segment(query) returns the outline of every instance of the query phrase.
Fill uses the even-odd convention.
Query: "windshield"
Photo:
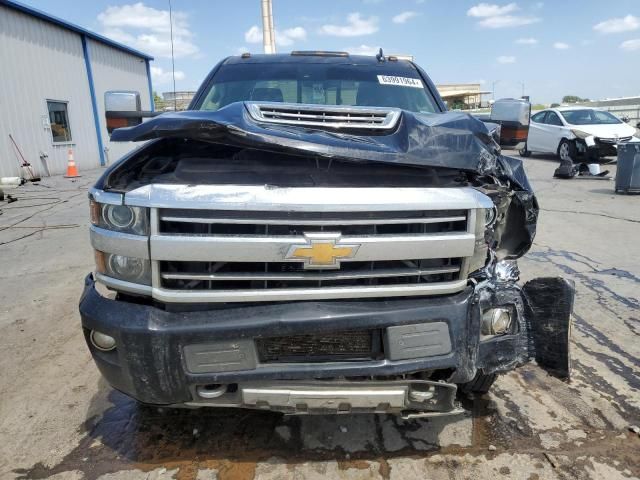
[[[579,125],[614,124],[620,124],[622,121],[610,113],[605,111],[589,109],[579,109],[575,110],[569,110],[560,112],[568,124]]]
[[[414,112],[432,113],[437,111],[436,103],[425,86],[418,72],[412,66],[399,64],[390,68],[387,62],[383,68],[367,65],[336,65],[305,63],[250,63],[239,65],[223,65],[215,75],[204,100],[198,108],[202,110],[217,110],[229,104],[239,101],[261,101],[329,105],[395,107]]]

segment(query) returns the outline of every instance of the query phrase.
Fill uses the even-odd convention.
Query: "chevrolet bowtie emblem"
[[[307,243],[303,245],[292,245],[289,249],[285,258],[291,260],[300,260],[304,261],[304,269],[340,268],[340,259],[350,258],[354,257],[360,245],[354,244],[344,244],[340,243],[341,233],[328,233],[305,233],[304,236]]]

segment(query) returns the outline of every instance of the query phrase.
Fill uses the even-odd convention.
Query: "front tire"
[[[558,158],[562,161],[573,161],[572,154],[572,147],[570,142],[566,139],[562,139],[559,145],[557,150],[557,154]]]
[[[462,392],[467,394],[472,393],[484,394],[488,393],[488,392],[495,381],[498,375],[497,373],[489,374],[485,374],[480,371],[478,371],[475,377],[471,381],[464,384],[460,385],[460,389]]]
[[[530,157],[532,152],[527,149],[527,144],[525,143],[523,148],[519,149],[518,152],[521,157],[525,158]]]

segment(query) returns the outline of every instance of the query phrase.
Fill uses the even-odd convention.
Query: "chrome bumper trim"
[[[399,414],[408,417],[433,417],[460,414],[464,412],[455,398],[457,386],[450,383],[420,380],[354,381],[324,381],[300,380],[298,381],[265,381],[240,383],[236,392],[219,389],[209,396],[208,391],[193,385],[194,399],[184,405],[196,407],[237,407],[281,412],[289,415],[323,414],[376,413]]]
[[[456,293],[464,290],[467,284],[467,279],[450,282],[444,282],[429,284],[411,284],[387,286],[299,288],[280,289],[228,290],[172,290],[153,287],[152,292],[152,297],[162,302],[173,303],[210,303],[233,302],[261,302],[284,301],[317,300],[347,299],[385,297],[399,297],[441,295]]]
[[[89,191],[89,196],[99,203],[104,204],[118,205],[122,205],[124,197],[121,193],[108,192],[92,187]]]
[[[90,228],[90,240],[93,248],[102,252],[111,253],[144,259],[149,259],[149,237],[138,235],[121,233],[97,227],[92,225]]]
[[[402,409],[406,408],[409,385],[369,386],[344,386],[340,387],[315,385],[303,386],[275,386],[271,387],[251,387],[241,388],[241,396],[243,404],[259,407],[263,406],[273,408],[297,409],[301,404],[310,409],[316,409],[339,410],[341,405],[347,405],[351,408],[364,408],[385,411],[389,409]]]
[[[95,273],[95,277],[96,281],[100,282],[106,286],[114,290],[126,292],[135,294],[148,296],[152,295],[152,287],[147,285],[138,284],[117,279],[99,273]]]
[[[225,185],[176,185],[150,184],[128,192],[125,196],[125,204],[135,206],[176,209],[226,210],[263,211],[318,212],[354,212],[456,210],[464,210],[480,208],[493,208],[493,203],[489,197],[470,187],[452,188],[331,188],[317,187],[285,188],[265,186]]]

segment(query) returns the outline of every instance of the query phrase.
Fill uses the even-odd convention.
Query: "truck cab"
[[[427,74],[411,61],[382,56],[353,56],[338,52],[294,52],[289,55],[244,55],[225,59],[205,78],[188,111],[166,113],[132,127],[115,129],[111,140],[144,142],[139,148],[108,168],[91,190],[91,240],[96,256],[96,270],[87,276],[79,308],[87,344],[99,369],[112,386],[145,404],[196,407],[242,407],[298,414],[370,412],[420,416],[460,413],[459,391],[486,392],[498,375],[534,359],[554,374],[569,375],[568,337],[573,290],[563,279],[537,279],[519,286],[517,259],[529,250],[535,234],[538,206],[520,161],[505,156],[483,122],[461,112],[448,112]]]

